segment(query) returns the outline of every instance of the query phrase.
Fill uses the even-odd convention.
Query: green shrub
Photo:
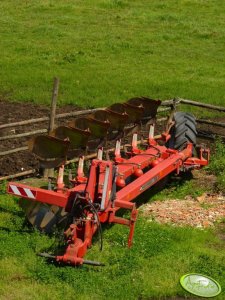
[[[215,144],[215,151],[211,156],[210,163],[208,167],[208,169],[209,171],[217,176],[217,180],[216,185],[217,189],[224,193],[225,193],[225,144],[221,140],[217,140]]]
[[[219,176],[217,178],[217,187],[221,192],[225,194],[225,171],[221,172]]]

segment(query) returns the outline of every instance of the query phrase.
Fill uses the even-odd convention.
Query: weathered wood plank
[[[177,99],[180,100],[180,103],[187,104],[200,107],[206,108],[219,111],[224,112],[225,112],[225,107],[217,106],[209,104],[207,104],[200,102],[190,100],[179,98]]]
[[[214,126],[222,127],[225,128],[225,123],[217,122],[206,120],[200,119],[195,120],[199,123],[206,124]]]
[[[18,134],[11,135],[0,137],[0,141],[2,141],[6,140],[19,138],[23,137],[32,136],[38,134],[46,133],[47,131],[47,129],[39,129],[41,130],[37,130],[29,132]]]

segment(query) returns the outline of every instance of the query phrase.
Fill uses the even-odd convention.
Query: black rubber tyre
[[[171,138],[166,145],[167,147],[172,149],[181,150],[185,148],[187,144],[188,143],[192,143],[195,148],[196,144],[197,131],[196,128],[196,122],[195,118],[192,114],[188,113],[180,112],[178,112],[174,114],[174,116],[173,120],[175,121],[175,125],[170,129]]]

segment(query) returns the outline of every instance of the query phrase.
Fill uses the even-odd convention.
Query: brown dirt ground
[[[0,100],[0,125],[14,123],[14,122],[28,120],[34,118],[38,118],[48,116],[50,111],[49,107],[42,105],[38,105],[31,103],[22,103]],[[33,169],[38,170],[39,168],[39,163],[33,154],[28,151],[20,151],[20,152],[11,154],[6,156],[0,156],[0,177],[14,174]],[[26,132],[29,132],[40,129],[48,129],[48,122],[37,122],[39,123],[26,125],[15,127],[11,127],[7,129],[0,129],[0,137],[4,135],[18,134]],[[30,137],[23,137],[25,138],[12,139],[4,141],[0,141],[0,153],[11,149],[27,146],[27,143]],[[82,109],[76,106],[68,105],[63,107],[58,107],[56,112],[57,114],[62,113],[81,110]],[[65,124],[73,118],[69,118],[65,119],[57,119],[57,125],[55,126]],[[161,126],[156,129],[161,130]],[[113,147],[114,143],[109,145]]]
[[[28,119],[43,117],[49,115],[49,107],[41,105],[37,105],[32,103],[22,103],[0,100],[0,124],[7,124],[19,121],[30,120]],[[16,153],[5,156],[0,156],[0,176],[10,175],[13,174],[32,169],[38,169],[39,164],[37,160],[31,152],[25,151],[20,152]],[[40,123],[8,128],[9,129],[0,129],[0,136],[13,134],[17,134],[31,131],[39,129],[48,129],[48,122],[40,122]],[[0,141],[0,152],[6,151],[10,149],[27,146],[27,141],[31,138],[29,137],[25,138],[13,139],[4,141]],[[77,106],[68,105],[66,106],[57,108],[57,113],[63,113],[80,110]],[[63,122],[66,123],[66,120],[58,121],[58,125]]]
[[[33,118],[37,118],[49,115],[49,107],[42,105],[38,105],[31,103],[12,102],[8,101],[0,100],[0,124],[6,124],[18,121],[28,120]],[[0,156],[0,177],[13,174],[32,169],[37,169],[37,171],[39,167],[39,163],[32,153],[27,151],[23,151],[5,156]],[[8,128],[5,133],[5,129],[0,129],[0,136],[4,135],[17,134],[31,131],[39,129],[46,129],[48,126],[48,122],[40,122],[40,123],[21,126]],[[20,147],[27,146],[27,141],[31,138],[29,137],[25,138],[13,139],[4,141],[0,141],[0,152],[1,152]],[[57,108],[57,113],[61,113],[75,111],[80,110],[80,108],[70,105],[65,106]],[[69,120],[65,119],[60,119],[56,125],[65,124]],[[199,142],[207,143],[208,146],[213,144],[213,142],[209,142],[206,140],[200,140]],[[156,132],[157,135],[162,130],[162,126],[158,126]],[[209,126],[206,128],[211,131],[213,129]]]

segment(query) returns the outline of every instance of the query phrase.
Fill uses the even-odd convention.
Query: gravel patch
[[[200,228],[204,228],[213,227],[216,223],[225,218],[225,195],[219,194],[211,194],[205,193],[199,197],[195,199],[189,196],[188,196],[183,200],[173,199],[175,200],[158,201],[144,205],[142,208],[143,214],[148,217],[149,221],[155,221],[162,224],[171,224],[175,226],[190,226]]]

